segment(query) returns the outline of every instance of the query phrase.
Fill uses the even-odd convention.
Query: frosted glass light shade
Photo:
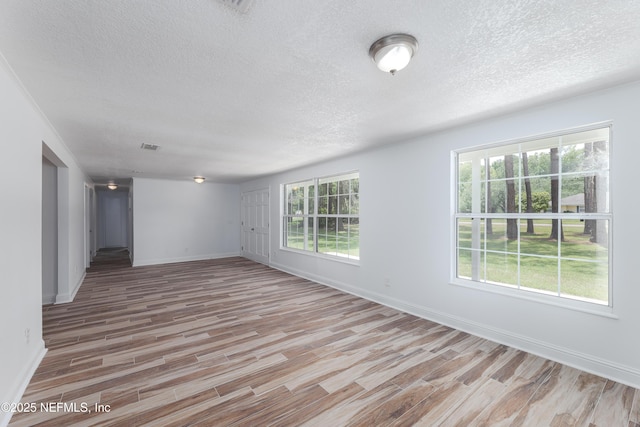
[[[397,71],[406,67],[417,50],[417,40],[412,36],[405,34],[394,34],[382,38],[376,41],[371,47],[369,53],[372,59],[380,70],[393,74]]]

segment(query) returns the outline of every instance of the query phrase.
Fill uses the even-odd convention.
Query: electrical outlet
[[[30,343],[30,329],[28,328],[26,328],[24,333],[27,345],[28,344]]]
[[[388,278],[384,278],[384,286],[388,288],[391,287],[390,279]]]

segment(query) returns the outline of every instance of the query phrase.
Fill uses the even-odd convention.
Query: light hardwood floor
[[[27,389],[22,402],[38,404],[37,412],[14,414],[10,426],[131,426],[142,425],[165,426],[413,426],[620,426],[640,427],[640,391],[633,388],[510,348],[239,258],[132,268],[115,255],[103,252],[101,260],[91,267],[74,303],[43,307],[44,337],[49,350]],[[60,412],[43,412],[40,403]]]

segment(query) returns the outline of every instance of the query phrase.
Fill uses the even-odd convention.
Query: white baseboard
[[[426,307],[420,306],[385,295],[363,289],[276,263],[271,263],[271,267],[366,299],[413,315],[445,325],[497,343],[506,345],[538,356],[636,388],[640,388],[640,370],[566,348],[486,325]]]
[[[44,295],[43,293],[42,300],[42,305],[54,304],[56,300],[56,295],[54,294]]]
[[[58,294],[55,299],[55,304],[68,303],[72,302],[81,286],[86,276],[86,271],[84,271],[71,292],[63,294]]]
[[[43,340],[40,340],[40,344],[35,353],[31,361],[26,365],[18,376],[17,384],[14,389],[8,394],[13,397],[8,403],[19,403],[30,381],[45,355],[47,351]],[[4,427],[8,425],[13,414],[9,412],[0,411],[0,427]]]
[[[156,259],[137,261],[133,264],[134,267],[156,265],[175,263],[183,262],[196,261],[225,258],[240,256],[240,252],[234,252],[230,253],[221,253],[202,255],[197,255],[185,257],[176,257],[172,258]]]

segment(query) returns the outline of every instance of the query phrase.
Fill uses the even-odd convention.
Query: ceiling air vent
[[[156,151],[160,148],[158,145],[152,144],[142,143],[140,147],[141,149],[146,150]]]
[[[243,14],[249,11],[254,1],[255,0],[218,0],[218,2],[223,4],[236,11]]]

